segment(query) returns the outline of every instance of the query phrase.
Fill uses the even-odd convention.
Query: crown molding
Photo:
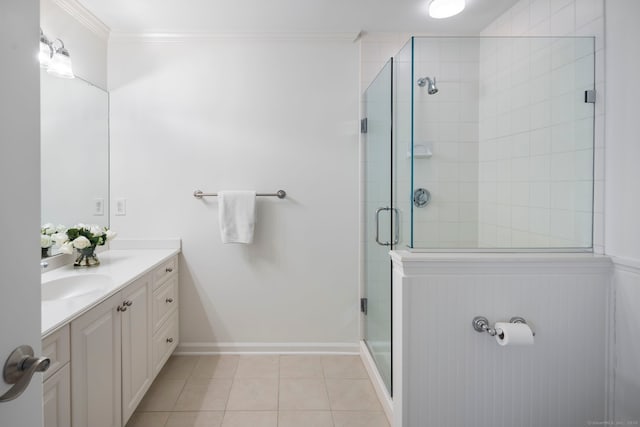
[[[278,41],[344,41],[354,42],[360,33],[355,32],[339,33],[291,33],[287,32],[283,33],[261,32],[225,33],[197,32],[146,32],[142,33],[132,32],[122,32],[114,31],[110,33],[110,40],[120,42],[172,43],[188,41],[209,41],[232,40],[255,40]]]
[[[110,28],[92,13],[76,0],[53,0],[53,3],[59,7],[81,24],[102,39],[107,40],[110,34]]]

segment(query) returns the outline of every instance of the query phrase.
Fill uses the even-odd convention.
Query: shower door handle
[[[388,207],[381,207],[376,210],[375,217],[375,231],[376,229],[375,239],[376,243],[382,246],[390,246],[392,242],[381,242],[379,239],[379,221],[380,213],[383,211],[388,211],[392,209]]]
[[[395,236],[392,243],[391,244],[395,246],[399,243],[400,230],[399,227],[399,212],[397,208],[390,208],[390,209],[392,213],[392,218],[394,221],[394,234]]]
[[[388,246],[397,245],[399,242],[400,231],[399,226],[399,212],[397,208],[383,207],[385,208],[378,208],[375,215],[376,225],[376,234],[375,239],[378,244],[382,246]],[[379,238],[379,216],[382,211],[387,211],[391,212],[392,219],[394,223],[394,230],[393,241],[381,242]]]

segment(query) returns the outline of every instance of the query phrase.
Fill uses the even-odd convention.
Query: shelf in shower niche
[[[414,145],[413,150],[413,157],[417,159],[422,158],[431,158],[433,154],[430,148],[424,145]],[[407,159],[411,158],[412,155],[411,152],[407,152]]]

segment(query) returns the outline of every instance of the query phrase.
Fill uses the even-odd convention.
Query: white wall
[[[102,88],[107,88],[107,42],[109,29],[75,0],[40,0],[40,25],[45,34],[50,40],[61,39],[69,51],[73,66],[74,74]]]
[[[640,3],[634,0],[605,0],[607,49],[606,56],[607,117],[606,126],[606,220],[605,249],[606,253],[617,257],[615,279],[616,290],[615,325],[615,421],[624,422],[640,422],[640,409],[637,404],[640,393],[640,337],[638,333],[640,296],[640,227],[638,223],[640,208],[634,189],[640,179],[640,170],[637,165],[637,160],[640,156],[640,148],[638,144],[640,108],[637,103],[640,98],[640,58],[637,47],[640,34],[636,19],[640,16]]]
[[[610,262],[608,258],[588,255],[534,254],[412,254],[400,252],[394,255],[393,321],[394,367],[394,427],[434,426],[463,427],[559,426],[574,427],[602,424],[606,419],[606,303],[610,277]],[[536,333],[533,346],[500,347],[488,333],[478,333],[472,327],[472,319],[479,315],[485,316],[493,326],[496,321],[507,322],[513,316],[523,316]]]
[[[111,145],[112,199],[127,199],[127,216],[111,216],[111,227],[126,238],[182,237],[183,247],[181,263],[181,349],[199,351],[259,350],[357,350],[358,332],[358,122],[358,66],[357,45],[346,39],[265,36],[113,37],[109,52],[109,85],[111,92]],[[287,191],[287,199],[259,198],[255,242],[249,246],[221,244],[218,228],[218,204],[216,198],[197,200],[191,195],[195,189],[211,192],[227,189],[254,189],[260,192]]]

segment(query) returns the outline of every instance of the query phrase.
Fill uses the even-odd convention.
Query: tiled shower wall
[[[486,98],[480,102],[480,112],[475,126],[476,140],[471,144],[467,139],[474,131],[472,106],[466,104],[456,111],[448,95],[467,97],[474,96],[473,87],[460,90],[447,86],[463,70],[441,62],[440,52],[452,56],[459,50],[438,48],[422,56],[420,50],[416,50],[416,76],[439,74],[440,93],[432,96],[416,91],[416,144],[427,143],[434,137],[440,138],[441,147],[433,146],[434,158],[417,159],[415,165],[416,184],[432,190],[433,200],[429,209],[415,209],[414,247],[516,246],[589,246],[591,235],[590,219],[591,185],[588,178],[594,168],[593,245],[595,253],[603,253],[604,125],[604,37],[603,0],[522,0],[487,27],[481,36],[595,36],[595,84],[598,100],[595,105],[595,164],[591,166],[589,149],[581,143],[590,141],[588,118],[582,117],[571,126],[553,116],[552,89],[559,95],[568,96],[563,84],[549,87],[547,103],[532,87],[521,86],[506,103],[501,103],[491,115],[490,106],[499,100],[498,95],[488,103]],[[543,51],[535,41],[515,40],[499,65],[494,61],[495,70],[490,66],[492,49],[485,44],[475,56],[481,64],[476,75],[479,86],[475,96],[493,76],[493,88],[500,90],[515,89],[519,82],[535,73],[535,61],[541,62]],[[409,34],[368,34],[361,41],[361,79],[363,92],[390,56],[394,56],[410,38]],[[403,215],[402,240],[409,241],[409,190],[401,179],[408,178],[408,160],[402,165],[403,147],[397,147],[398,196],[407,199],[398,203]],[[547,52],[550,74],[553,59],[557,75],[568,70],[567,62],[558,61],[559,53],[568,46],[559,43]],[[522,108],[525,98],[528,105],[538,104],[529,111],[527,132],[522,129],[524,117],[513,112]],[[499,147],[497,139],[518,133],[508,148]],[[520,120],[518,132],[511,132],[511,121],[506,116]],[[456,165],[448,161],[448,157],[456,152],[461,156]],[[566,174],[577,171],[579,179],[569,181]],[[532,51],[537,55],[527,63],[523,58]],[[404,126],[399,122],[395,131],[401,136]],[[460,118],[459,127],[445,121]],[[540,85],[543,80],[539,74],[533,83]],[[570,60],[589,61],[583,55]],[[473,82],[460,80],[460,84],[469,86]],[[506,177],[517,182],[507,186]],[[397,118],[403,106],[398,105]],[[471,166],[472,158],[479,166]],[[475,183],[471,181],[475,167]],[[424,40],[417,37],[417,46]],[[579,80],[586,76],[573,76]]]
[[[481,36],[595,36],[595,84],[597,99],[595,106],[583,103],[579,96],[592,78],[590,64],[594,59],[585,50],[590,41],[565,40],[548,43],[548,39],[516,39],[497,48],[499,41],[486,40],[481,44],[480,63],[481,96],[480,109],[480,225],[479,236],[481,246],[590,246],[591,191],[590,174],[594,170],[593,225],[593,246],[596,253],[603,253],[604,122],[604,33],[603,0],[522,0],[483,30]],[[595,142],[594,165],[590,146],[592,131]],[[591,129],[591,108],[595,108],[595,128]],[[569,96],[577,101],[572,105],[565,101]],[[511,144],[504,145],[505,137],[509,137]]]
[[[480,77],[479,204],[480,214],[479,235],[481,247],[591,247],[593,139],[593,105],[584,102],[584,90],[593,89],[593,38],[546,38],[483,38],[480,42]]]
[[[411,209],[411,159],[407,157],[411,150],[411,92],[414,88],[414,144],[428,148],[434,155],[430,158],[417,158],[414,162],[414,185],[431,191],[432,199],[427,208],[414,208],[414,247],[426,248],[449,247],[476,247],[478,231],[478,190],[477,186],[478,168],[478,40],[471,38],[444,38],[416,37],[414,47],[414,79],[411,79],[411,48],[410,35],[370,36],[363,39],[361,46],[363,92],[376,75],[374,70],[379,69],[393,55],[395,63],[394,71],[395,117],[394,130],[395,149],[394,170],[394,203],[401,215],[401,236],[399,247],[410,245]],[[436,77],[439,93],[428,96],[426,87],[419,88],[414,80],[425,76]]]
[[[432,158],[414,158],[414,188],[424,188],[430,191],[432,198],[427,206],[421,208],[413,207],[414,235],[413,248],[475,248],[478,244],[478,52],[479,42],[477,38],[447,38],[415,37],[414,42],[414,80],[410,83],[414,90],[414,151],[424,147],[432,152]],[[416,79],[426,76],[435,77],[439,91],[435,94],[429,95],[426,87],[418,87]],[[411,161],[405,157],[410,151],[410,138],[397,139],[407,169]]]

